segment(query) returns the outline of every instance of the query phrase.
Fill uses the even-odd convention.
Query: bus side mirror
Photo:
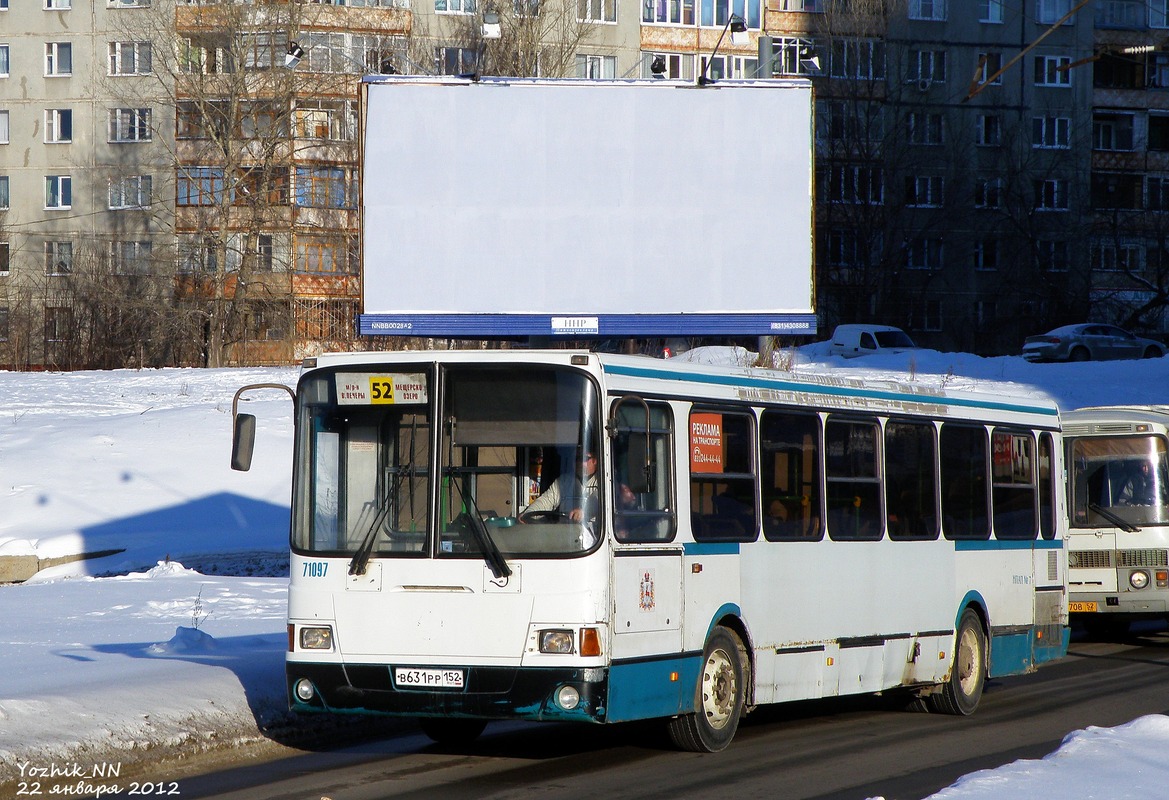
[[[638,435],[631,435],[628,440],[626,471],[628,488],[635,494],[643,494],[653,491],[652,470],[652,465],[647,447],[646,438]]]
[[[236,415],[234,423],[233,442],[231,458],[231,469],[239,471],[248,471],[250,468],[254,447],[256,427],[256,416],[251,414],[241,413]]]

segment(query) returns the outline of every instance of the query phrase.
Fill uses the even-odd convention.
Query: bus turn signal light
[[[602,653],[599,631],[595,628],[582,628],[580,631],[580,656],[600,656]]]

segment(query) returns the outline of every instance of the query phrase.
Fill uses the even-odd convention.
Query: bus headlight
[[[1147,587],[1150,581],[1150,577],[1148,572],[1141,570],[1136,570],[1129,575],[1129,582],[1133,589],[1141,590]]]
[[[306,703],[312,700],[315,693],[315,690],[312,684],[308,679],[302,678],[295,683],[294,690],[296,695],[299,700]]]
[[[580,695],[578,690],[574,687],[570,685],[561,686],[556,695],[556,703],[563,709],[571,711],[579,705],[580,701]]]
[[[572,630],[553,629],[551,630],[540,630],[539,635],[539,649],[541,653],[554,654],[572,654],[574,650],[574,635]]]
[[[300,629],[299,641],[301,649],[310,650],[333,650],[332,632],[331,627],[325,626],[305,626]]]

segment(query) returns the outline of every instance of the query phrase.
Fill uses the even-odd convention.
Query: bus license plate
[[[395,683],[402,688],[417,688],[421,689],[442,688],[464,688],[464,670],[454,669],[396,668],[394,674]]]
[[[1073,602],[1069,602],[1069,613],[1073,613],[1098,612],[1098,606],[1096,601],[1088,601],[1084,602],[1080,601],[1075,601]]]

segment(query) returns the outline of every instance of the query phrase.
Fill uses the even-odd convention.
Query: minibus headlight
[[[572,654],[574,650],[574,635],[572,630],[554,629],[552,630],[541,630],[539,634],[540,652],[550,654]]]
[[[300,629],[300,635],[299,639],[301,649],[310,650],[333,650],[332,632],[331,627],[325,626],[305,626]]]
[[[1133,589],[1140,590],[1145,588],[1149,585],[1150,579],[1148,572],[1141,570],[1136,570],[1129,575],[1129,582]]]

